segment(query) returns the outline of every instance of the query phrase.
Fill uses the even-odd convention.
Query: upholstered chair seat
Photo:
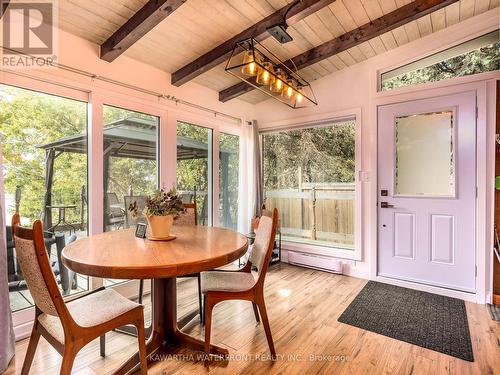
[[[258,273],[232,272],[210,271],[201,273],[201,288],[203,295],[208,291],[243,291],[248,290],[254,287],[258,278]]]
[[[66,304],[68,310],[75,323],[82,327],[87,328],[100,325],[116,318],[123,314],[139,307],[140,305],[124,297],[117,292],[111,289],[106,289],[97,293],[91,294]],[[64,332],[62,324],[58,316],[43,313],[38,316],[39,323],[60,343],[64,345]]]

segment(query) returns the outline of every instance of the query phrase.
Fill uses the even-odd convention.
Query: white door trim
[[[490,276],[487,271],[492,266],[489,255],[492,244],[492,228],[488,225],[492,211],[492,206],[487,204],[487,198],[491,194],[488,184],[494,180],[494,166],[488,158],[487,139],[487,134],[494,134],[495,122],[485,120],[492,117],[490,113],[496,109],[487,105],[487,92],[488,80],[478,82],[466,83],[460,85],[452,84],[434,89],[415,87],[414,91],[389,97],[371,98],[370,105],[369,122],[375,125],[369,129],[372,146],[370,150],[370,168],[373,172],[369,189],[370,201],[370,222],[374,223],[369,230],[369,247],[370,279],[374,280],[407,287],[418,290],[422,290],[484,304],[489,301],[486,297],[490,287]],[[476,202],[476,240],[477,288],[476,293],[459,292],[444,288],[433,287],[411,282],[395,280],[377,276],[378,242],[378,210],[376,205],[378,193],[377,167],[378,161],[377,133],[378,125],[377,119],[379,107],[385,105],[433,97],[462,93],[475,90],[477,98],[478,117],[476,123],[477,130],[476,147],[477,180],[478,194]]]

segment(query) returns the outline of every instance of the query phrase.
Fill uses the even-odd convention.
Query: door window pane
[[[239,172],[239,136],[225,133],[220,133],[220,137],[219,150],[220,154],[219,167],[219,221],[221,227],[233,229],[237,230],[238,208],[238,194]]]
[[[20,213],[22,226],[31,226],[36,219],[42,219],[46,235],[46,245],[57,281],[63,295],[68,295],[89,289],[88,277],[71,273],[61,262],[61,253],[66,244],[87,235],[88,212],[87,208],[87,103],[79,101],[0,84],[0,131],[4,136],[2,143],[5,178],[5,198],[7,233],[8,240],[13,239],[10,224],[11,217],[16,212]],[[15,244],[9,240],[7,253],[10,302],[12,310],[16,311],[33,306],[33,301],[25,283],[21,270],[16,258]]]
[[[212,225],[212,130],[199,126],[182,122],[177,122],[177,189],[184,203],[197,202],[198,225]]]
[[[104,231],[111,231],[135,226],[136,221],[127,210],[129,204],[134,201],[145,202],[145,197],[153,193],[158,187],[158,171],[157,148],[159,133],[159,117],[106,105],[103,109],[104,123],[103,146],[104,152],[103,180],[104,186]],[[106,279],[105,285],[110,285],[124,281]]]
[[[453,111],[446,112],[418,114],[396,118],[396,148],[395,195],[416,196],[455,196],[454,155],[454,142]]]
[[[343,121],[326,126],[277,132],[263,135],[264,188],[266,208],[270,209],[277,208],[279,212],[281,230],[284,240],[353,249],[354,249],[355,213],[355,121]]]

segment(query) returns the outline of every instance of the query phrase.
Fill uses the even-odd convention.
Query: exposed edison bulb
[[[249,75],[251,76],[255,76],[257,73],[257,66],[255,62],[251,62],[248,66]]]
[[[282,73],[280,68],[277,68],[275,72],[276,77],[274,81],[270,86],[270,91],[273,92],[277,93],[281,93],[282,90],[284,86],[285,78],[283,73]]]
[[[293,101],[295,93],[294,87],[295,85],[295,83],[293,79],[289,79],[284,87],[281,96],[291,101]]]
[[[300,86],[297,88],[297,92],[295,98],[296,104],[301,104],[303,100],[303,95],[301,91],[301,87]]]
[[[259,72],[257,76],[256,82],[261,85],[268,85],[273,83],[274,81],[274,74],[273,76],[274,71],[273,67],[271,63],[267,61],[262,64],[263,67]]]
[[[258,69],[259,71],[258,65],[255,60],[253,51],[251,50],[249,51],[245,51],[244,53],[243,60],[243,64],[245,64],[241,69],[242,74],[243,74],[247,76],[256,76],[258,73]]]

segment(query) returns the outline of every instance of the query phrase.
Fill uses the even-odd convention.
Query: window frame
[[[336,246],[327,246],[319,244],[314,244],[283,240],[282,245],[283,250],[298,252],[315,255],[325,256],[345,259],[359,261],[363,260],[363,227],[362,213],[363,205],[363,192],[364,188],[363,184],[365,172],[362,171],[362,140],[361,109],[356,109],[347,111],[343,114],[337,114],[323,115],[308,121],[301,121],[294,123],[286,123],[281,125],[263,128],[259,130],[259,138],[261,157],[261,173],[263,174],[264,161],[263,148],[263,135],[273,133],[319,127],[327,127],[344,121],[351,120],[355,122],[355,169],[354,173],[355,181],[355,220],[354,237],[355,241],[353,250],[351,250]]]

